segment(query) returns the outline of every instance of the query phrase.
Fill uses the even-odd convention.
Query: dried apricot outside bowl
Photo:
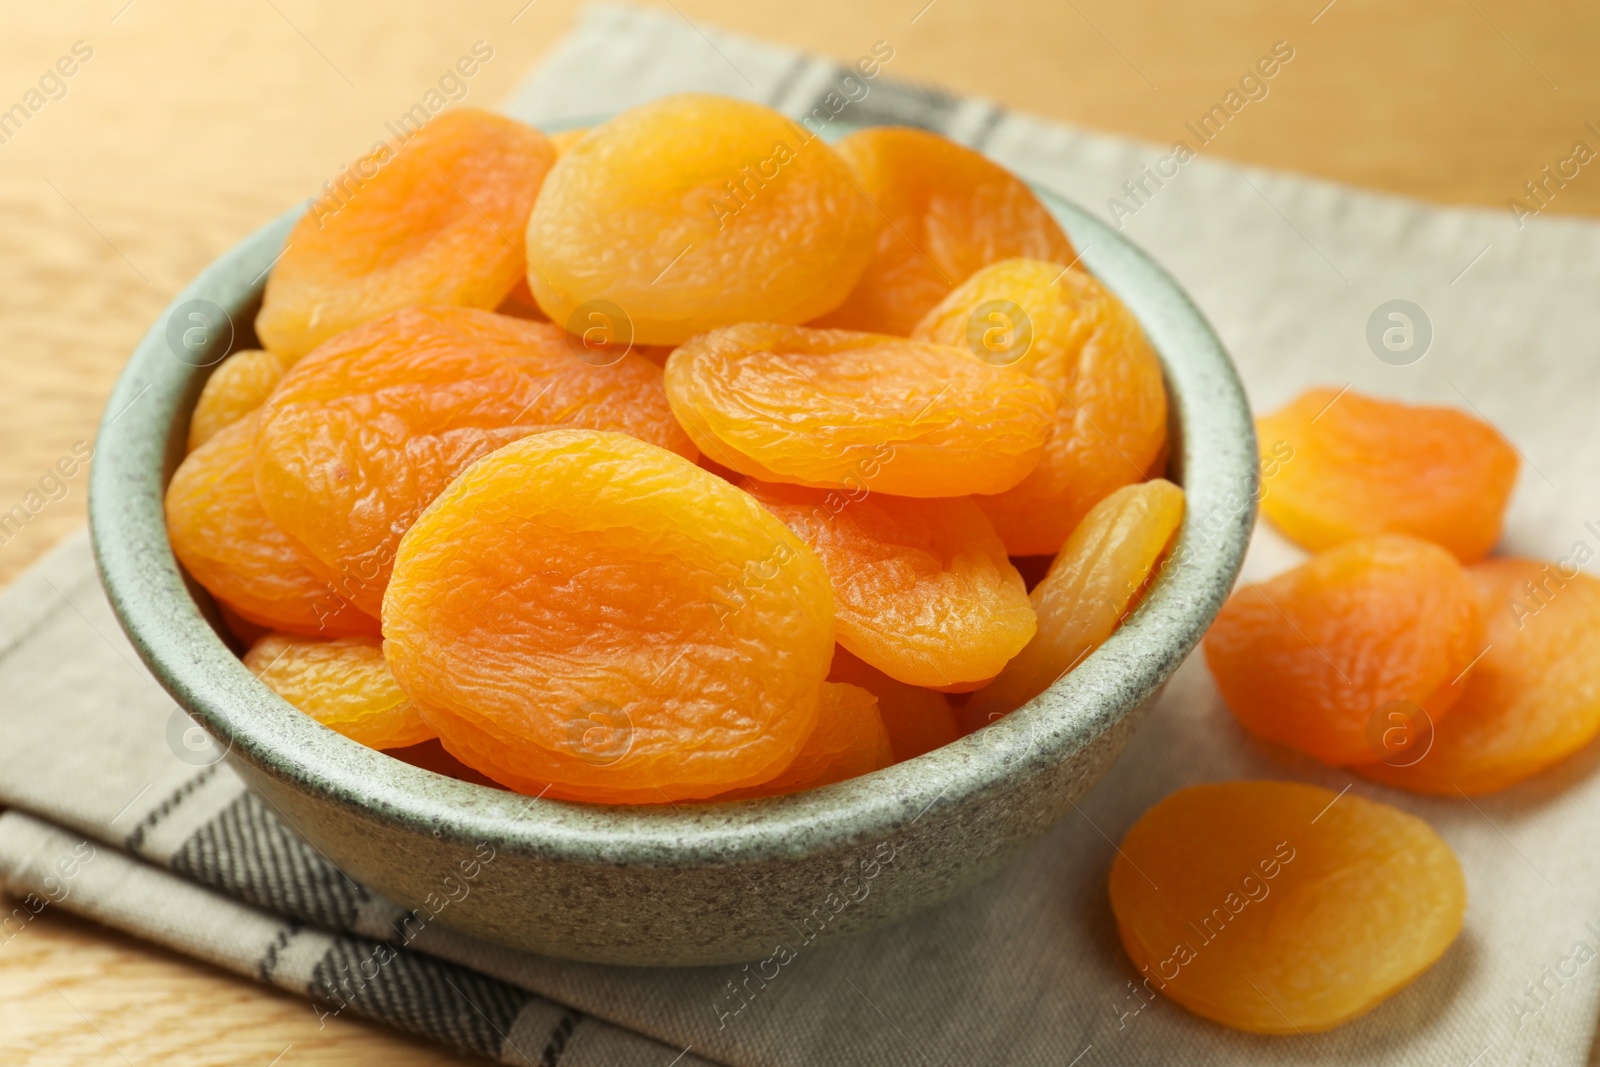
[[[817,939],[870,929],[933,905],[992,872],[1062,817],[1112,760],[1161,686],[1202,637],[1235,580],[1254,518],[1257,459],[1250,412],[1228,357],[1207,323],[1174,282],[1139,250],[1083,210],[1041,193],[1093,273],[1136,314],[1163,362],[1173,411],[1170,477],[1186,491],[1189,512],[1163,576],[1125,626],[1067,677],[1003,720],[922,756],[854,779],[786,796],[713,803],[626,807],[538,799],[442,776],[360,746],[291,707],[255,678],[239,658],[211,601],[177,565],[162,519],[162,496],[186,446],[191,411],[211,369],[228,348],[220,336],[199,351],[175,350],[168,340],[196,309],[233,326],[232,349],[249,348],[262,282],[299,212],[284,216],[229,251],[185,289],[137,347],[108,403],[90,493],[92,531],[104,585],[134,648],[179,704],[228,748],[228,764],[348,875],[403,904],[420,902],[476,847],[494,848],[470,895],[438,920],[494,942],[564,958],[636,965],[695,965],[759,959],[796,935],[790,919],[797,902],[823,902],[846,877],[871,889],[827,921]]]

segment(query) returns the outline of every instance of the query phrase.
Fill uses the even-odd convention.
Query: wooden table
[[[242,236],[313,190],[381,130],[383,120],[479,38],[492,42],[497,56],[472,83],[470,102],[494,105],[571,24],[578,0],[485,0],[469,15],[436,0],[334,5],[302,0],[60,0],[11,8],[0,41],[0,111],[11,106],[64,57],[93,50],[49,101],[0,144],[0,511],[21,500],[74,442],[92,440],[102,403],[127,352],[180,286]],[[1205,5],[1130,0],[813,0],[803,6],[766,0],[668,0],[685,16],[852,60],[880,37],[896,42],[895,73],[989,96],[1012,106],[1091,127],[1169,143],[1280,39],[1296,48],[1295,62],[1272,82],[1270,101],[1207,147],[1214,154],[1445,202],[1505,207],[1544,166],[1567,158],[1578,139],[1600,148],[1600,65],[1600,6],[1581,0],[1525,5],[1512,0],[1221,0]],[[304,1003],[50,910],[0,953],[0,1063],[318,1066],[381,1062],[391,1067],[455,1062],[446,1053],[343,1018],[319,1025]],[[11,577],[84,519],[85,477],[79,474],[13,538],[0,532],[0,581]],[[1549,212],[1600,214],[1600,175],[1585,170],[1555,197]]]

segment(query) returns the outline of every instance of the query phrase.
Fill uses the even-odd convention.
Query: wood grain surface
[[[387,1],[334,4],[303,0],[58,0],[8,6],[0,39],[0,113],[22,98],[48,71],[72,69],[52,98],[0,144],[0,512],[38,492],[50,499],[19,532],[0,531],[0,580],[8,579],[85,519],[85,474],[39,484],[77,441],[92,441],[101,406],[128,351],[174,293],[209,261],[266,220],[311,194],[477,39],[492,42],[496,56],[471,83],[469,103],[495,105],[573,22],[578,0]],[[1231,124],[1208,148],[1210,153],[1439,201],[1505,208],[1545,166],[1567,158],[1579,138],[1600,145],[1586,122],[1600,123],[1600,7],[1591,0],[1217,0],[1204,4],[1149,0],[664,0],[683,16],[851,60],[878,38],[896,43],[895,74],[980,94],[1048,117],[1169,143],[1278,41],[1290,41],[1297,54],[1248,123]],[[321,1027],[306,1003],[51,911],[0,951],[0,1064],[300,1067],[380,1063],[393,1067],[457,1062],[452,1055],[343,1018]],[[1556,196],[1549,212],[1600,215],[1600,169],[1585,169]]]

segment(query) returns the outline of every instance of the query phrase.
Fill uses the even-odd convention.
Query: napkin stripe
[[[190,837],[168,862],[170,869],[236,898],[306,923],[340,931],[351,929],[362,906],[373,896],[295,834],[254,793],[242,793]]]
[[[256,965],[259,978],[281,984],[290,977],[276,974],[280,953],[307,925],[336,933],[329,948],[312,969],[303,991],[325,1010],[336,1015],[345,1009],[501,1062],[556,1067],[585,1015],[493,978],[389,942],[342,933],[355,928],[362,910],[380,899],[356,883],[290,829],[258,796],[243,792],[194,832],[165,863],[173,872],[239,900],[284,916],[290,920]],[[203,783],[197,775],[147,819],[152,827]],[[511,1035],[519,1020],[545,1034],[541,1044],[513,1040]]]
[[[206,767],[187,780],[156,807],[146,815],[124,840],[123,846],[127,851],[138,852],[149,833],[175,810],[183,801],[216,775],[221,765],[220,761]]]
[[[533,995],[462,967],[378,942],[349,937],[335,937],[331,948],[312,972],[308,994],[331,1010],[357,1006],[362,1013],[486,1057],[498,1058],[507,1032]]]

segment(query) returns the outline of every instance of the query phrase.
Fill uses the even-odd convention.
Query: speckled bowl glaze
[[[641,965],[688,965],[749,961],[910,916],[989,875],[1063,816],[1111,762],[1165,682],[1201,638],[1234,583],[1254,519],[1257,462],[1251,415],[1229,359],[1207,322],[1168,275],[1121,236],[1070,204],[1040,193],[1084,253],[1084,263],[1134,309],[1162,358],[1172,401],[1172,476],[1186,487],[1189,508],[1170,568],[1130,621],[1077,669],[1016,713],[949,746],[879,772],[797,796],[720,804],[622,808],[538,800],[437,775],[355,744],[296,711],[252,677],[206,619],[215,611],[174,560],[163,521],[163,491],[183,452],[191,406],[227,338],[215,335],[205,359],[177,355],[195,300],[225,309],[238,331],[232,347],[248,347],[263,281],[299,211],[265,226],[203,271],[139,344],[114,390],[101,426],[90,496],[92,533],[104,586],[135,648],[172,697],[227,747],[232,766],[345,872],[406,906],[420,906],[483,844],[494,849],[469,895],[440,914],[440,921],[492,942],[574,960]]]

